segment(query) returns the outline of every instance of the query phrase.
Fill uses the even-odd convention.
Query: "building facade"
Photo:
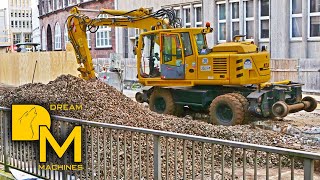
[[[0,47],[7,46],[11,44],[9,43],[8,45],[9,39],[10,41],[8,34],[9,36],[9,33],[7,25],[7,9],[0,9]]]
[[[8,7],[9,21],[10,31],[12,32],[13,38],[13,42],[14,44],[22,42],[30,42],[32,41],[31,37],[32,31],[32,26],[31,19],[32,15],[31,4],[31,0],[8,0]]]
[[[233,41],[232,40],[235,35],[246,35],[245,40],[252,41],[260,47],[267,46],[272,58],[276,59],[289,58],[308,58],[320,60],[320,0],[225,0],[178,0],[174,1],[168,0],[156,1],[140,0],[142,1],[128,0],[124,1],[118,1],[118,9],[130,10],[142,7],[152,8],[155,11],[161,8],[174,8],[178,17],[181,18],[183,27],[193,27],[204,26],[205,22],[210,22],[215,31],[207,37],[208,42],[210,47],[216,44]],[[133,57],[132,49],[135,36],[139,33],[137,29],[120,29],[117,41],[120,47],[118,51],[126,57]]]
[[[32,14],[32,42],[41,44],[41,40],[40,27],[39,15],[38,4],[39,0],[32,0],[31,4]]]
[[[68,35],[66,25],[66,20],[72,7],[77,6],[81,8],[88,9],[95,9],[97,10],[103,8],[114,9],[114,0],[102,0],[98,1],[94,0],[39,0],[39,10],[41,42],[43,50],[52,51],[57,51],[64,50],[68,41]],[[111,53],[115,52],[115,32],[114,28],[106,27],[102,26],[104,27],[100,27],[96,33],[91,33],[87,30],[87,38],[89,47],[91,52],[92,58],[108,58]],[[97,12],[83,12],[92,19],[96,17],[100,14]]]

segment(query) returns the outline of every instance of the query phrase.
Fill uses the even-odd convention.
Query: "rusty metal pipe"
[[[287,105],[288,107],[289,113],[299,111],[304,109],[305,105],[304,103],[297,103],[299,104]]]

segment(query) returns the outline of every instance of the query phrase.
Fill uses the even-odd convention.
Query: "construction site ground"
[[[280,132],[294,136],[299,137],[303,144],[307,146],[312,144],[312,147],[319,145],[320,147],[320,95],[316,95],[304,94],[304,96],[311,96],[316,99],[319,103],[317,109],[310,113],[303,111],[289,115],[282,120],[268,120],[258,121],[251,124],[256,128],[275,131]],[[135,95],[138,90],[123,90],[123,94],[135,101]],[[6,91],[10,90],[15,88],[15,87],[0,83],[0,96]],[[299,142],[299,144],[291,144],[296,149],[304,149]],[[187,116],[186,118],[190,118],[202,120],[206,121],[205,119],[198,116],[194,117]],[[320,153],[320,149],[310,149],[311,151],[315,151]],[[144,105],[147,106],[147,104]]]
[[[268,120],[260,121],[252,123],[255,127],[267,130],[271,130],[275,131],[289,134],[295,136],[301,136],[301,138],[305,137],[305,144],[312,143],[318,143],[320,146],[320,95],[303,94],[303,96],[310,96],[314,98],[318,101],[318,106],[316,110],[310,113],[303,111],[297,112],[299,113],[290,114],[282,120]],[[135,95],[138,90],[123,90],[123,94],[135,101]],[[0,96],[6,91],[10,90],[15,88],[15,87],[0,83]],[[294,148],[299,149],[299,146]],[[200,121],[204,119],[199,118]]]
[[[290,148],[297,149],[306,150],[314,152],[320,152],[320,148],[316,148],[320,146],[320,105],[319,103],[317,109],[314,112],[310,113],[303,111],[297,113],[291,114],[282,120],[268,120],[260,121],[252,123],[252,126],[257,129],[266,130],[271,133],[273,132],[279,132],[300,138],[300,140],[304,143],[290,144]],[[8,92],[16,87],[6,85],[0,83],[0,98],[7,90]],[[123,93],[128,97],[134,100],[135,94],[138,91],[130,90],[124,90]],[[290,179],[290,169],[283,168],[282,171],[282,179]],[[276,179],[278,172],[278,168],[270,168],[270,175],[275,177],[270,179]],[[302,179],[303,175],[302,170],[295,171],[296,179]],[[236,173],[237,177],[242,180],[242,167],[238,167]],[[248,168],[247,178],[252,179],[253,173],[252,168]],[[261,168],[258,172],[258,176],[265,176],[265,169]],[[314,98],[319,102],[320,102],[320,95],[309,95]],[[315,166],[318,171],[320,166],[318,161]],[[315,179],[319,178],[320,176],[317,172]],[[204,119],[199,118],[200,121]],[[304,94],[305,97],[308,94]],[[190,118],[189,116],[185,118]]]

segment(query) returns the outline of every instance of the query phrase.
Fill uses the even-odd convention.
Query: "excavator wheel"
[[[174,115],[175,109],[175,104],[172,96],[169,90],[167,89],[157,88],[152,92],[150,97],[149,100],[149,109],[153,111],[162,114],[167,114]]]
[[[245,116],[244,117],[243,124],[246,124],[250,122],[250,120],[251,116],[249,110],[248,112],[249,103],[247,99],[242,95],[238,93],[228,93],[232,96],[239,100],[242,105],[244,108],[244,112]]]
[[[238,99],[233,96],[229,94],[225,94],[217,97],[213,100],[210,106],[209,111],[210,119],[211,123],[218,125],[222,125],[229,126],[242,124],[245,114],[244,110],[244,106],[242,104]]]
[[[313,98],[309,96],[307,96],[303,98],[302,101],[302,102],[305,101],[309,101],[310,105],[310,107],[303,109],[307,112],[311,112],[314,111],[317,107],[317,101]]]

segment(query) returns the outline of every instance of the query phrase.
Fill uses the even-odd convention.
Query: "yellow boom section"
[[[173,10],[162,9],[154,13],[152,13],[147,9],[142,8],[131,11],[127,11],[111,10],[105,9],[99,10],[79,9],[78,7],[74,7],[71,11],[71,15],[67,18],[67,26],[69,39],[75,50],[77,62],[80,66],[78,70],[81,74],[81,78],[88,80],[89,79],[95,78],[95,74],[91,56],[90,51],[88,47],[86,35],[86,31],[88,28],[91,32],[93,28],[96,31],[99,26],[111,26],[115,27],[136,28],[142,29],[146,31],[156,30],[161,29],[169,29],[175,27],[180,22],[176,20]],[[100,17],[92,19],[82,13],[84,11],[98,12],[100,14],[108,14],[113,17],[103,18]]]

